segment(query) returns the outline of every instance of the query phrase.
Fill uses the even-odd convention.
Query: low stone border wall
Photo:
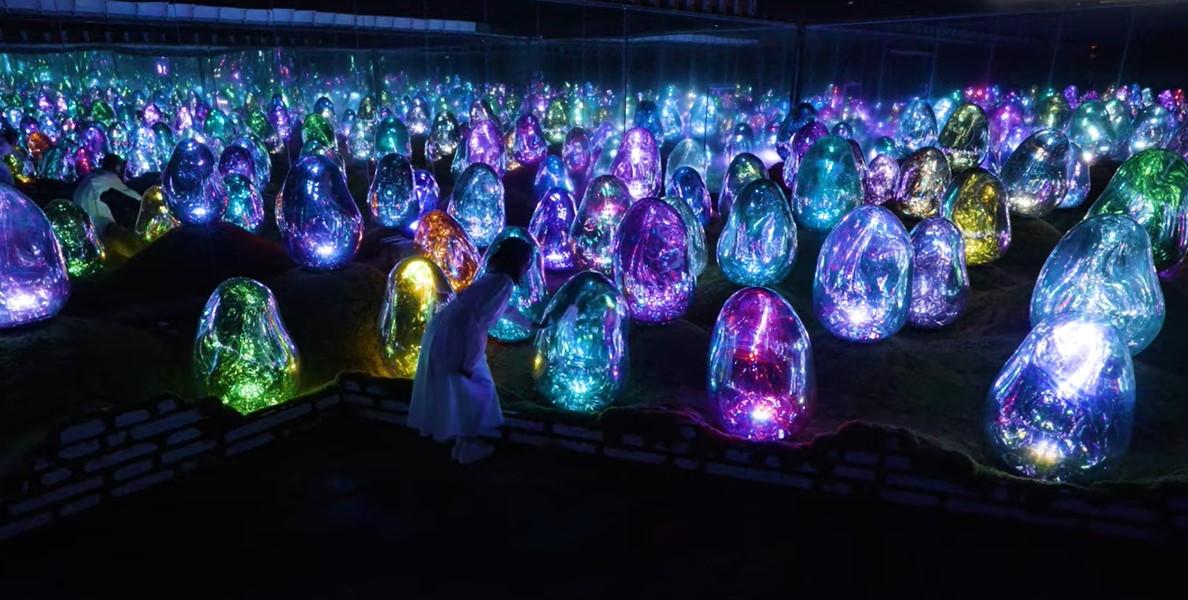
[[[909,432],[853,423],[808,445],[745,442],[721,435],[686,414],[614,409],[597,418],[577,418],[566,415],[506,413],[505,441],[512,444],[551,448],[771,484],[816,493],[869,499],[934,510],[1152,541],[1188,541],[1188,486],[1083,488],[995,476],[980,471],[967,457],[927,446]],[[188,404],[170,396],[129,409],[99,413],[71,421],[32,452],[24,470],[11,476],[0,490],[0,540],[10,538],[103,503],[169,481],[191,470],[266,445],[278,438],[308,430],[327,418],[357,418],[403,426],[407,419],[410,382],[347,374],[332,386],[244,418],[210,398]]]

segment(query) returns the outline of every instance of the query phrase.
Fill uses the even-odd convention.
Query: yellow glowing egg
[[[941,215],[956,225],[964,239],[966,262],[969,266],[991,263],[1001,257],[1009,246],[1011,232],[1006,193],[1002,184],[995,176],[980,168],[972,168],[958,175],[953,181],[942,202]]]
[[[146,190],[142,197],[140,208],[134,228],[135,233],[146,243],[151,243],[180,224],[171,214],[165,200],[160,186],[152,186]]]
[[[393,374],[398,377],[412,378],[415,374],[420,352],[422,336],[434,314],[451,300],[453,295],[446,276],[439,267],[430,260],[423,257],[409,257],[397,264],[389,274],[379,323],[381,356]]]

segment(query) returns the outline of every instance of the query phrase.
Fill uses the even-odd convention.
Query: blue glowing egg
[[[846,214],[863,203],[862,182],[851,146],[847,140],[838,136],[828,135],[818,139],[800,160],[791,199],[792,212],[798,224],[810,230],[825,232],[833,228]]]
[[[540,245],[540,250],[543,255],[545,268],[551,271],[564,271],[572,269],[575,265],[571,232],[575,220],[576,212],[572,196],[568,191],[560,188],[554,188],[545,193],[533,213],[528,230]]]
[[[832,334],[843,339],[859,342],[873,342],[887,338],[899,331],[907,321],[911,292],[912,241],[906,229],[894,214],[880,206],[864,205],[848,214],[826,237],[818,257],[813,289],[814,310],[820,322]]]
[[[540,163],[533,185],[533,202],[539,202],[548,191],[554,188],[563,189],[571,194],[575,192],[574,184],[568,173],[568,169],[561,158],[554,155],[549,155]]]
[[[917,151],[922,148],[936,145],[938,133],[936,116],[931,106],[925,100],[917,99],[909,103],[900,114],[897,122],[895,140],[901,154],[909,154]]]
[[[1058,130],[1042,130],[1029,137],[1009,155],[1000,172],[1000,180],[1006,192],[1009,208],[1012,213],[1030,217],[1042,217],[1056,209],[1067,193],[1070,144],[1066,136]]]
[[[291,258],[300,265],[315,269],[332,269],[340,267],[351,261],[356,251],[363,232],[362,216],[349,190],[343,173],[335,163],[326,157],[316,155],[300,159],[289,171],[278,199],[277,223],[281,238]]]
[[[397,228],[407,232],[415,232],[415,226],[423,212],[415,192],[414,170],[408,159],[403,154],[393,153],[382,157],[377,164],[375,174],[368,191],[368,202],[372,218],[384,227]]]
[[[708,263],[708,252],[705,232],[692,210],[684,199],[673,196],[666,196],[660,199],[676,210],[679,214],[686,230],[690,263],[694,277],[700,276]]]
[[[668,183],[666,196],[679,198],[685,202],[695,216],[699,224],[703,227],[708,226],[712,218],[712,203],[710,194],[698,172],[690,166],[682,166],[674,172]]]
[[[503,183],[494,169],[484,163],[473,163],[465,169],[456,183],[447,207],[447,213],[461,224],[473,243],[480,248],[487,248],[506,224],[506,218]]]
[[[233,173],[222,180],[229,199],[227,210],[222,214],[222,220],[236,225],[248,231],[256,232],[262,224],[265,218],[263,202],[260,193],[250,178],[238,173]]]
[[[613,259],[615,280],[635,321],[654,324],[669,322],[683,315],[692,302],[696,279],[690,259],[686,226],[677,210],[657,198],[645,198],[633,204],[626,212],[615,236]]]
[[[645,129],[652,135],[655,140],[661,140],[664,136],[664,130],[659,109],[653,101],[649,100],[643,100],[636,105],[632,127]]]
[[[420,215],[424,215],[438,208],[440,197],[440,188],[434,176],[428,170],[415,169],[413,174],[414,192],[419,208]],[[418,221],[410,226],[409,232],[414,234],[417,229],[419,221],[419,216]]]
[[[989,443],[1001,461],[1025,476],[1059,481],[1082,478],[1105,468],[1125,453],[1131,434],[1135,401],[1135,384],[1132,360],[1125,340],[1106,318],[1072,312],[1050,317],[1036,325],[1001,370],[988,393],[985,429]]]
[[[219,173],[225,178],[232,174],[238,174],[249,178],[255,185],[257,177],[255,160],[250,150],[240,145],[232,144],[224,149],[219,159],[218,168]]]
[[[613,283],[603,275],[590,271],[575,274],[560,288],[546,307],[544,319],[546,326],[538,332],[534,344],[533,375],[538,393],[553,406],[567,411],[587,413],[600,411],[612,403],[625,386],[629,364],[628,338],[630,322],[626,301]]]
[[[490,336],[498,340],[509,343],[521,342],[530,338],[533,332],[519,324],[523,321],[539,322],[548,299],[542,256],[536,240],[528,231],[518,227],[506,227],[495,239],[485,253],[480,269],[480,274],[486,274],[490,260],[507,239],[519,239],[531,245],[532,251],[527,272],[514,287],[503,314],[518,313],[519,319],[500,318],[489,330]]]
[[[229,200],[220,175],[216,172],[216,165],[213,155],[208,147],[192,139],[187,139],[178,143],[162,175],[161,187],[171,214],[180,222],[187,225],[204,225],[218,221],[227,208]]]
[[[965,311],[970,295],[970,286],[966,268],[964,242],[961,231],[951,222],[941,217],[933,217],[922,221],[913,228],[910,235],[913,248],[911,283],[911,294],[908,321],[912,326],[927,329],[942,328],[952,323]]]
[[[65,306],[70,293],[70,281],[64,256],[48,219],[35,203],[11,186],[0,183],[0,258],[0,330],[52,318]]]
[[[1066,125],[1065,131],[1069,140],[1080,148],[1087,163],[1091,166],[1100,160],[1111,158],[1115,153],[1119,145],[1114,128],[1110,121],[1110,116],[1103,102],[1091,100],[1082,103],[1075,109]]]
[[[592,147],[589,135],[584,128],[575,127],[567,133],[562,149],[562,159],[571,178],[580,181],[584,178],[592,162]]]
[[[810,415],[816,403],[816,384],[811,342],[808,334],[792,306],[776,292],[765,288],[751,287],[737,291],[724,304],[715,323],[709,352],[707,389],[711,407],[723,428],[732,435],[753,440],[779,440],[793,435]]]
[[[707,176],[709,165],[709,154],[707,149],[700,141],[688,138],[678,142],[668,156],[665,174],[666,181],[672,181],[675,172],[682,166],[688,166],[694,169],[708,187]]]
[[[728,217],[735,201],[742,189],[755,180],[767,179],[767,172],[761,160],[753,154],[743,153],[734,157],[727,168],[718,202],[718,213],[724,218]]]
[[[1058,204],[1057,209],[1078,208],[1086,199],[1090,190],[1091,184],[1089,163],[1085,159],[1083,153],[1077,145],[1070,142],[1070,147],[1067,158],[1066,171],[1067,188],[1065,194]]]
[[[727,279],[739,285],[750,286],[774,285],[786,278],[793,266],[797,249],[797,230],[789,204],[779,186],[770,180],[758,179],[743,188],[721,232],[716,250],[718,265]]]

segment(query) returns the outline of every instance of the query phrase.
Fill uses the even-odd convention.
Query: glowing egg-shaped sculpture
[[[1114,149],[1112,158],[1122,160],[1130,156],[1130,141],[1133,131],[1130,107],[1118,98],[1114,98],[1105,102],[1105,107],[1109,120]]]
[[[1114,137],[1114,129],[1110,121],[1110,117],[1103,102],[1093,100],[1081,103],[1073,112],[1065,128],[1069,141],[1080,147],[1087,163],[1092,165],[1102,159],[1109,158],[1117,151],[1117,141]]]
[[[557,292],[546,307],[544,319],[546,326],[538,332],[534,344],[533,375],[538,393],[552,405],[566,411],[586,413],[597,412],[611,404],[625,385],[629,366],[628,336],[630,321],[626,301],[613,283],[603,275],[589,271],[572,276]]]
[[[352,260],[360,242],[363,230],[362,216],[349,190],[343,173],[333,161],[320,155],[301,158],[290,170],[279,195],[276,215],[280,236],[291,258],[300,265],[314,269],[333,269],[343,266]]]
[[[868,204],[884,205],[894,198],[899,177],[899,163],[892,155],[879,153],[867,166],[866,175],[863,180],[864,202]]]
[[[543,259],[536,239],[525,229],[517,227],[506,227],[495,239],[485,253],[480,270],[480,274],[485,274],[488,270],[490,260],[505,241],[513,238],[528,243],[532,249],[527,271],[518,284],[513,287],[512,293],[504,311],[504,315],[516,313],[518,318],[501,317],[489,330],[490,336],[503,342],[510,343],[525,341],[532,336],[533,331],[523,326],[523,322],[535,323],[540,321],[548,298]]]
[[[542,128],[546,142],[550,144],[561,144],[564,140],[569,126],[568,111],[564,101],[559,98],[554,98],[549,104],[543,119]]]
[[[800,160],[791,199],[792,212],[798,224],[810,230],[825,232],[833,228],[844,215],[863,203],[862,181],[849,142],[843,138],[829,135],[818,139]]]
[[[791,272],[797,252],[797,230],[789,204],[779,186],[770,180],[760,179],[743,188],[722,230],[716,249],[718,265],[727,279],[739,285],[748,286],[764,286],[778,284]]]
[[[595,178],[611,174],[622,141],[621,136],[614,134],[610,134],[604,141],[599,151],[595,154],[593,164],[590,171],[590,176]]]
[[[550,190],[554,188],[559,188],[573,194],[575,190],[574,184],[562,159],[554,155],[549,155],[541,162],[534,180],[533,189],[533,200],[537,202]]]
[[[1067,190],[1056,208],[1063,209],[1079,207],[1086,199],[1091,188],[1090,167],[1086,161],[1082,151],[1074,144],[1070,143],[1070,148],[1067,156],[1066,173]]]
[[[45,206],[44,213],[49,222],[62,254],[70,277],[75,278],[84,278],[103,272],[106,256],[104,248],[87,213],[76,205],[66,200],[56,200]]]
[[[222,216],[222,220],[236,225],[248,231],[256,232],[262,224],[265,218],[263,203],[260,193],[250,178],[238,173],[233,173],[222,180],[229,200],[227,209]]]
[[[937,141],[937,120],[932,108],[927,102],[921,99],[915,99],[906,106],[899,116],[896,127],[895,141],[901,153],[905,155],[913,153],[923,148],[935,145]]]
[[[478,163],[485,164],[501,176],[507,169],[506,157],[502,137],[496,124],[491,121],[480,121],[476,123],[472,122],[471,128],[466,139],[465,157],[467,161],[463,167]]]
[[[1123,163],[1090,209],[1087,215],[1114,214],[1128,215],[1139,223],[1148,233],[1157,271],[1164,272],[1180,263],[1188,251],[1188,168],[1183,159],[1171,152],[1160,149],[1149,149],[1134,155]]]
[[[816,381],[811,342],[808,334],[792,306],[776,292],[766,288],[752,287],[737,291],[724,304],[715,323],[709,352],[707,389],[711,405],[723,429],[732,435],[753,440],[779,440],[792,436],[809,417],[816,404]]]
[[[964,242],[967,266],[980,265],[994,262],[1006,252],[1011,240],[1011,229],[1006,192],[998,179],[984,169],[976,168],[959,174],[947,192],[941,206],[941,216],[955,224],[961,232]]]
[[[982,108],[972,103],[967,103],[955,108],[939,135],[937,142],[948,159],[952,173],[957,173],[978,166],[986,159],[989,149],[989,120]]]
[[[906,215],[918,218],[926,218],[938,215],[942,198],[949,186],[952,175],[948,161],[940,151],[932,147],[926,147],[912,153],[903,162],[896,187],[895,198],[898,206]]]
[[[666,197],[673,197],[682,199],[689,207],[702,227],[708,226],[712,218],[712,203],[710,194],[698,172],[690,166],[682,166],[675,171],[668,183]]]
[[[704,144],[697,140],[687,138],[677,143],[668,157],[665,177],[665,181],[671,181],[676,170],[683,166],[688,166],[697,171],[703,181],[706,181],[707,174],[709,167],[709,154]]]
[[[325,117],[318,113],[307,115],[302,125],[302,139],[306,144],[312,141],[318,142],[326,146],[331,147],[336,146],[337,140],[332,123]]]
[[[480,248],[487,248],[506,224],[503,183],[494,169],[483,163],[474,163],[467,167],[457,181],[448,204],[447,212],[464,227],[470,239]]]
[[[965,311],[970,295],[970,287],[966,267],[964,243],[962,234],[952,222],[940,217],[933,217],[922,221],[913,228],[910,235],[913,247],[911,289],[908,323],[915,327],[926,329],[942,328],[952,323]]]
[[[629,192],[624,184],[611,174],[594,179],[587,187],[577,211],[571,231],[571,236],[576,262],[580,268],[600,271],[608,276],[613,273],[612,253],[614,236],[632,200]]]
[[[207,146],[192,139],[187,139],[178,143],[162,175],[161,188],[171,212],[183,225],[204,225],[218,221],[227,208],[229,199],[221,177],[217,172],[213,155]]]
[[[663,128],[659,109],[653,101],[649,100],[643,100],[636,105],[632,126],[636,128],[642,128],[646,130],[652,135],[654,139],[659,140],[663,138]]]
[[[787,161],[792,164],[799,164],[799,162],[806,152],[821,138],[829,135],[829,131],[823,122],[814,121],[806,124],[794,135],[792,143],[792,154]]]
[[[408,157],[412,154],[410,134],[404,123],[394,116],[388,116],[381,120],[374,131],[375,140],[372,148],[373,156],[384,156],[395,153]]]
[[[767,172],[761,160],[753,154],[743,153],[733,158],[726,170],[717,207],[719,215],[723,218],[728,217],[739,193],[749,184],[754,181],[766,178]]]
[[[690,260],[686,226],[677,210],[657,198],[645,198],[632,205],[626,213],[615,237],[613,257],[615,279],[633,317],[638,322],[655,324],[669,322],[683,315],[692,302],[696,279]]]
[[[266,286],[252,279],[234,278],[225,281],[216,288],[206,303],[199,324],[193,351],[193,366],[200,388],[207,394],[220,398],[224,404],[241,413],[246,414],[279,404],[293,397],[298,390],[300,367],[298,352],[285,326],[272,293]]]
[[[545,268],[551,271],[564,271],[572,269],[575,264],[571,233],[576,217],[576,210],[571,193],[561,188],[553,188],[544,194],[533,213],[528,230],[539,243]]]
[[[271,106],[269,107],[268,119],[273,128],[280,139],[287,141],[291,134],[291,124],[289,112],[282,97],[278,95],[273,97]]]
[[[1131,154],[1137,153],[1147,149],[1162,147],[1169,141],[1175,128],[1176,121],[1174,116],[1167,109],[1160,105],[1154,104],[1143,109],[1135,118],[1129,144]]]
[[[513,142],[510,149],[511,159],[521,166],[535,167],[546,156],[548,149],[548,143],[545,139],[538,120],[536,116],[530,113],[521,116],[517,121],[513,134]]]
[[[370,160],[373,154],[377,131],[377,121],[374,117],[370,118],[364,118],[360,109],[360,113],[352,123],[345,117],[343,123],[350,123],[346,143],[352,158],[362,161]]]
[[[414,170],[408,159],[403,154],[393,153],[385,156],[377,163],[375,174],[368,192],[368,202],[373,220],[385,227],[397,228],[410,233],[421,214],[420,205],[415,193]]]
[[[573,128],[567,133],[562,149],[562,159],[571,178],[580,180],[584,178],[592,162],[592,150],[589,136],[585,129],[579,128]]]
[[[468,287],[475,278],[480,264],[480,254],[462,226],[445,212],[440,210],[434,210],[422,216],[415,235],[415,244],[422,254],[429,258],[442,269],[453,290],[459,292]]]
[[[1035,326],[998,374],[987,396],[985,428],[989,443],[1001,461],[1014,470],[1026,476],[1060,481],[1081,478],[1107,467],[1125,453],[1131,435],[1135,398],[1134,366],[1124,339],[1107,319],[1092,315],[1068,313],[1050,318]]]
[[[661,162],[659,150],[655,138],[645,129],[638,127],[625,132],[611,167],[611,173],[620,179],[626,186],[633,199],[637,200],[658,194],[661,188]]]
[[[150,243],[157,239],[173,228],[181,225],[172,215],[164,199],[164,195],[159,186],[152,186],[142,195],[140,207],[134,228],[134,232],[146,243]]]
[[[429,322],[439,309],[452,300],[453,293],[445,275],[433,261],[419,256],[404,258],[389,272],[378,325],[380,354],[386,366],[394,377],[411,379],[415,375],[420,353],[422,337]]]
[[[842,339],[859,342],[875,342],[889,337],[899,331],[907,320],[911,294],[911,265],[913,253],[912,242],[906,229],[894,214],[881,206],[864,205],[845,216],[826,238],[819,253],[813,287],[813,301],[815,313],[822,324],[830,333]]]
[[[407,123],[407,131],[413,135],[423,135],[429,130],[431,109],[427,99],[421,94],[417,94],[411,101],[407,109],[404,113],[404,122]]]
[[[232,144],[224,149],[219,159],[218,170],[221,176],[225,178],[232,174],[239,174],[250,178],[255,182],[257,175],[255,160],[250,150],[240,145]]]
[[[271,179],[271,159],[264,144],[257,138],[249,134],[241,136],[233,141],[231,146],[239,146],[245,148],[251,154],[255,167],[255,176],[254,181],[259,189],[263,189],[267,187]]]
[[[1064,129],[1068,121],[1072,111],[1067,101],[1060,94],[1052,94],[1039,101],[1036,105],[1035,112],[1035,125],[1042,129]]]
[[[1068,168],[1070,145],[1065,134],[1056,130],[1041,130],[1025,140],[1009,157],[1000,172],[1000,180],[1007,194],[1009,208],[1012,213],[1030,217],[1042,217],[1058,207],[1068,190]]]
[[[694,277],[701,275],[708,263],[708,252],[705,232],[689,205],[684,199],[673,196],[666,196],[660,199],[676,210],[679,214],[686,229],[690,264]]]
[[[413,175],[414,193],[419,209],[419,214],[423,215],[438,208],[440,196],[440,189],[435,179],[431,173],[425,170],[415,169]],[[410,234],[415,232],[419,218],[409,229]]]
[[[459,147],[461,140],[458,122],[452,113],[448,111],[441,111],[435,116],[426,143],[425,150],[427,159],[432,162],[444,159],[454,154]]]
[[[1049,255],[1034,289],[1031,302],[1031,323],[1036,325],[1052,316],[1073,312],[1101,316],[1113,324],[1133,355],[1139,353],[1157,336],[1163,325],[1165,310],[1164,298],[1155,269],[1148,236],[1141,226],[1126,216],[1105,214],[1088,218],[1069,230]]]

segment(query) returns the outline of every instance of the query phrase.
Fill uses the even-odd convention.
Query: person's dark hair
[[[3,138],[5,142],[12,146],[17,146],[18,140],[17,130],[10,128],[3,128]]]
[[[508,275],[518,284],[528,269],[533,250],[531,245],[522,239],[510,238],[503,241],[496,252],[490,259],[487,266],[488,273],[502,273]]]
[[[121,156],[112,153],[107,153],[102,160],[101,165],[101,169],[112,171],[117,173],[121,170],[121,166],[124,162]]]

